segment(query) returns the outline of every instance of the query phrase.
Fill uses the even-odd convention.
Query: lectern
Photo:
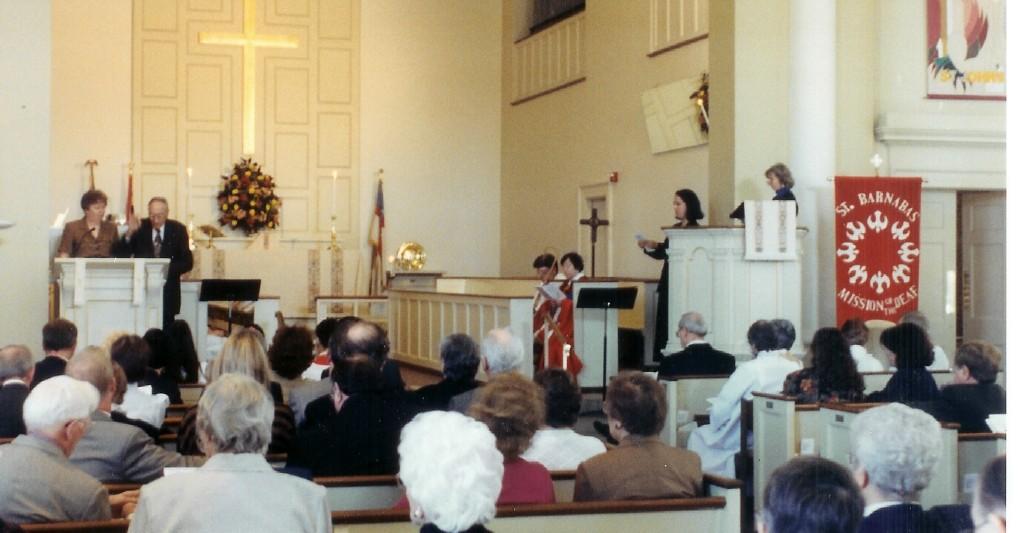
[[[163,288],[170,259],[121,259],[62,258],[55,259],[60,295],[60,316],[75,323],[78,329],[78,346],[99,345],[113,331],[127,331],[142,336],[149,328],[162,328]]]
[[[757,258],[755,253],[748,256],[747,229],[743,227],[705,227],[694,228],[663,228],[669,240],[668,255],[669,279],[668,295],[669,325],[675,324],[685,311],[698,311],[705,317],[709,326],[708,341],[718,349],[741,356],[750,352],[746,339],[746,332],[753,320],[783,318],[790,320],[796,328],[799,340],[802,314],[801,301],[801,278],[802,240],[807,232],[806,228],[796,228],[793,240],[775,238],[773,244],[786,241],[790,255],[780,255],[766,259]],[[672,354],[682,349],[676,336],[670,335],[662,354]],[[770,239],[752,243],[755,252],[768,246]],[[747,225],[754,223],[748,214]]]

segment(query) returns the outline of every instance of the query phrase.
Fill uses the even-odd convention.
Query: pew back
[[[821,447],[821,456],[852,468],[851,439],[851,426],[858,413],[876,404],[826,404],[821,407],[822,442]],[[920,503],[926,508],[936,505],[952,504],[958,502],[957,479],[958,460],[957,437],[957,425],[943,424],[941,431],[941,444],[939,456],[930,484],[921,494]]]
[[[772,472],[778,467],[789,461],[796,453],[797,431],[796,426],[795,399],[782,396],[753,392],[753,425],[754,457],[753,474],[754,506],[755,512],[762,509],[764,488]]]
[[[661,434],[661,439],[666,443],[672,446],[679,446],[686,443],[678,443],[678,428],[697,415],[707,415],[709,411],[708,399],[715,397],[729,378],[728,374],[716,376],[687,376],[661,381],[666,393],[667,406],[666,413],[666,422]]]
[[[958,455],[959,459],[958,470],[960,504],[972,504],[976,483],[980,473],[987,463],[996,457],[1006,453],[1006,433],[964,433],[958,435]]]

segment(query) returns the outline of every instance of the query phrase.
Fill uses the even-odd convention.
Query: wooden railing
[[[516,105],[582,82],[586,79],[586,71],[584,47],[585,39],[585,11],[541,31],[515,42],[516,66],[516,88],[512,105]]]
[[[532,358],[528,356],[532,351],[532,298],[528,296],[503,296],[400,291],[391,290],[389,294],[389,323],[393,325],[389,331],[392,357],[404,362],[436,369],[441,369],[439,343],[448,335],[455,333],[464,333],[480,342],[492,328],[509,326],[523,345],[525,357],[522,368],[524,375],[532,376]]]

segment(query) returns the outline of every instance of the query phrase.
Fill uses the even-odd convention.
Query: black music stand
[[[633,309],[638,291],[636,287],[611,288],[580,288],[575,304],[576,308],[587,309],[604,309],[604,314],[602,372],[602,400],[605,400],[607,384],[607,341],[608,309]]]
[[[213,301],[228,302],[228,313],[227,318],[228,322],[227,331],[230,336],[232,326],[231,319],[233,303],[243,301],[259,301],[261,279],[205,279],[201,281],[199,301],[206,302]]]

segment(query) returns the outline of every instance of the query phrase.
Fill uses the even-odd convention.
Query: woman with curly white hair
[[[482,525],[495,516],[497,499],[501,490],[504,471],[502,454],[497,450],[495,438],[486,425],[456,412],[430,411],[417,416],[403,428],[399,447],[400,463],[399,478],[405,487],[412,521],[421,526],[421,533],[447,532],[484,533],[490,531]]]
[[[898,403],[891,403],[861,412],[852,423],[851,444],[854,477],[865,499],[864,519],[858,531],[866,532],[942,531],[937,520],[916,503],[922,491],[929,485],[942,446],[940,425],[934,418],[923,411]]]

